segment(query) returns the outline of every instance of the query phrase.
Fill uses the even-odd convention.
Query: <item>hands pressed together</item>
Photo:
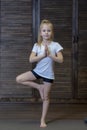
[[[56,53],[58,54],[53,55],[50,49],[46,44],[45,47],[45,57],[47,57],[47,56],[51,58],[56,62],[61,63],[63,62],[63,56],[61,52]]]
[[[55,62],[62,63],[63,61],[63,56],[61,52],[59,52],[56,54],[55,55],[53,54],[52,53],[50,49],[46,44],[45,46],[45,50],[44,54],[40,55],[36,55],[36,53],[32,52],[29,58],[30,63],[37,62],[46,57],[48,57],[52,58]]]
[[[45,56],[47,56],[51,57],[51,53],[47,45],[45,45]]]

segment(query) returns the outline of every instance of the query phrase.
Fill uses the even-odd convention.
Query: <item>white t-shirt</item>
[[[46,57],[42,59],[36,64],[36,66],[33,70],[39,75],[46,78],[50,79],[54,79],[55,78],[54,74],[54,70],[53,67],[54,69],[53,64],[54,62],[53,61],[50,57]],[[53,54],[54,55],[59,52],[59,51],[63,49],[63,47],[57,42],[52,41],[48,46],[48,48],[52,55]],[[38,55],[40,55],[44,54],[45,48],[45,46],[41,44],[41,46],[37,46],[39,45],[36,43],[35,43],[32,50],[34,52]]]

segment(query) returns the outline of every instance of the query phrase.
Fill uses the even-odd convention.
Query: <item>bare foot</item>
[[[45,87],[41,86],[40,86],[39,91],[42,101],[44,98],[44,88]]]
[[[46,123],[42,122],[41,123],[40,127],[44,128],[47,127]]]

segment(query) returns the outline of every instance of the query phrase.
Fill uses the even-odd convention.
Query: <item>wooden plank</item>
[[[0,120],[4,119],[9,120],[9,119],[13,120],[11,119],[28,120],[40,120],[41,110],[41,104],[34,104],[19,102],[21,103],[0,103]],[[50,104],[49,111],[47,116],[47,120],[60,119],[81,119],[83,120],[86,116],[87,118],[87,104]]]
[[[7,0],[2,0],[1,3],[1,42],[0,46],[1,50],[0,55],[0,84],[1,82],[0,91],[0,97],[17,96],[19,96],[18,97],[27,95],[28,97],[30,94],[30,97],[32,93],[31,89],[22,89],[20,85],[16,84],[16,83],[15,79],[17,75],[26,71],[32,68],[32,66],[33,65],[29,64],[28,57],[32,47],[32,1],[30,0],[25,0],[27,1],[21,0],[23,1]],[[19,90],[17,87],[19,87],[20,86]]]
[[[78,63],[78,97],[81,98],[87,98],[87,1],[85,0],[79,0],[79,48]]]

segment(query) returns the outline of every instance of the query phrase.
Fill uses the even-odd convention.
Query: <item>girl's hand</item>
[[[46,56],[50,56],[50,51],[47,45],[45,45],[45,54]]]

